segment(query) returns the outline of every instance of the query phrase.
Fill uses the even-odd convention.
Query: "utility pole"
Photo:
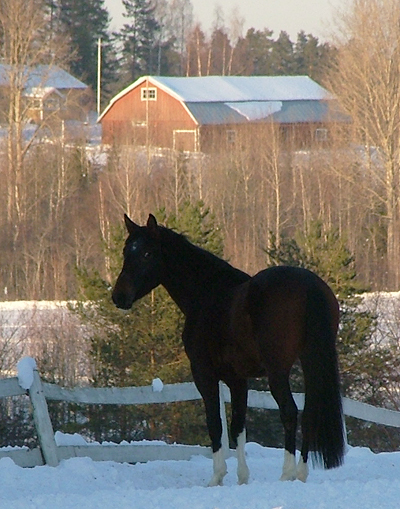
[[[98,116],[100,115],[101,101],[101,38],[99,38],[98,41],[98,50],[97,81],[97,112]]]

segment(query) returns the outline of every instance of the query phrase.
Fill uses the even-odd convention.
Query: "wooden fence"
[[[211,450],[207,447],[180,445],[153,445],[143,444],[109,445],[91,444],[76,446],[68,446],[56,445],[53,429],[47,406],[47,400],[63,401],[84,404],[114,404],[131,405],[199,400],[201,396],[193,383],[187,383],[164,385],[161,390],[155,390],[153,386],[118,388],[82,388],[68,389],[42,382],[37,370],[33,370],[33,383],[28,391],[20,387],[17,377],[0,380],[0,398],[22,395],[28,394],[32,405],[34,421],[38,435],[40,447],[34,449],[22,448],[0,448],[0,457],[11,457],[18,466],[29,467],[44,465],[57,466],[60,460],[75,457],[87,456],[97,461],[110,460],[120,462],[144,462],[154,460],[188,460],[194,455],[211,456]],[[400,428],[400,412],[375,407],[343,397],[343,408],[345,416],[350,416],[367,421],[394,427]],[[249,390],[248,406],[261,409],[279,409],[270,392]],[[226,457],[233,455],[235,451],[229,450],[225,404],[230,402],[230,391],[222,382],[220,386],[221,412],[223,427],[223,446]],[[304,407],[304,394],[294,394],[294,398],[300,410]]]

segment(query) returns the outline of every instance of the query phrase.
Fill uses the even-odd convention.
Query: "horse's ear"
[[[124,219],[127,230],[129,234],[132,234],[137,231],[140,227],[135,223],[125,214],[124,215]]]
[[[158,237],[159,235],[159,230],[156,218],[151,214],[150,213],[147,222],[147,227],[149,231],[154,237]]]

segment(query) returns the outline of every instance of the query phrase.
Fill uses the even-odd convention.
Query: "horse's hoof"
[[[247,485],[249,481],[249,476],[245,477],[239,477],[238,480],[238,485]]]
[[[208,482],[208,487],[224,486],[223,485],[223,477],[221,478],[218,476],[213,476],[209,483]]]
[[[227,467],[222,448],[220,448],[217,452],[213,453],[213,475],[208,485],[210,487],[218,486],[222,486],[224,477],[227,473]]]
[[[296,462],[295,455],[290,453],[286,450],[285,449],[284,456],[284,462],[282,472],[282,474],[280,478],[281,481],[293,481],[297,479]]]
[[[249,469],[246,463],[244,462],[240,462],[238,466],[237,471],[238,483],[239,485],[248,484],[250,473]]]
[[[280,481],[295,481],[297,477],[296,476],[295,474],[288,474],[284,473],[286,474],[282,474],[280,478]]]
[[[298,480],[305,483],[308,477],[309,473],[308,464],[304,462],[302,458],[301,457],[297,466],[297,474],[296,476]]]

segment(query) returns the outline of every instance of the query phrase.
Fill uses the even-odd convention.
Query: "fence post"
[[[48,408],[42,385],[38,372],[35,368],[33,371],[33,382],[29,390],[29,394],[33,409],[33,416],[43,457],[46,464],[50,466],[57,466],[59,463],[57,451],[57,446],[55,441],[53,428],[48,411]]]
[[[221,441],[223,453],[225,458],[228,458],[229,454],[229,441],[227,421],[226,412],[224,392],[223,382],[219,382],[219,389],[220,409],[220,413],[222,425],[222,434]]]

